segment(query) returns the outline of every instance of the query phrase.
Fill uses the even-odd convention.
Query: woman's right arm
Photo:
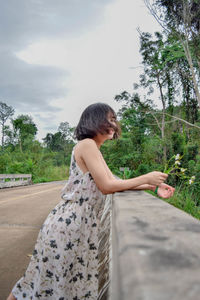
[[[168,175],[160,172],[155,171],[135,178],[123,180],[121,179],[116,179],[108,175],[103,157],[96,144],[92,139],[86,139],[79,144],[78,150],[88,170],[91,174],[96,184],[103,194],[110,194],[119,191],[130,190],[134,189],[138,186],[145,184],[155,185],[158,186],[167,179]]]

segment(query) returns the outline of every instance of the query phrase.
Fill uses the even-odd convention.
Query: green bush
[[[69,174],[69,167],[63,166],[56,167],[52,166],[51,166],[44,168],[42,173],[40,169],[40,174],[35,174],[34,178],[33,176],[33,181],[34,183],[45,182],[56,181],[61,180],[65,180],[68,178]]]

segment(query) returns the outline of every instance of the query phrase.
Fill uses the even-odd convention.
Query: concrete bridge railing
[[[32,177],[32,175],[30,174],[0,174],[0,188],[14,187],[24,185],[28,185],[32,183],[31,179]]]
[[[109,286],[101,299],[118,300],[193,300],[200,299],[200,221],[160,199],[142,191],[128,191],[114,194],[111,201],[110,210],[111,233],[109,238],[111,251],[110,255],[109,272]]]

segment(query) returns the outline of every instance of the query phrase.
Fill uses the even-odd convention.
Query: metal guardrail
[[[0,188],[5,188],[19,186],[28,185],[32,183],[32,175],[30,174],[0,174]]]

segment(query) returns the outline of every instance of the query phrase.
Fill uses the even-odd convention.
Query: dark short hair
[[[108,120],[108,117],[109,113],[113,115],[111,116],[116,119],[116,118],[116,115],[114,111],[108,104],[102,103],[97,103],[89,105],[85,110],[84,110],[82,114],[79,122],[75,130],[75,136],[77,140],[82,140],[86,138],[91,138],[95,137],[98,133],[104,134],[108,133],[110,128],[113,128],[115,131],[113,138],[118,138],[120,134],[120,128],[119,124],[116,120],[116,125],[111,124]]]

